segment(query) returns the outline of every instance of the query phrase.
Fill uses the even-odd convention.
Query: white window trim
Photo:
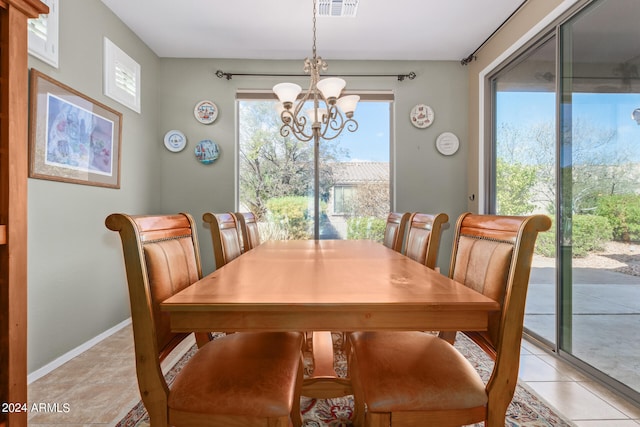
[[[140,65],[106,37],[104,39],[104,74],[103,78],[104,86],[104,94],[138,113],[141,113],[141,69]],[[129,82],[122,83],[121,78],[125,74]],[[123,69],[127,73],[122,73]]]
[[[59,21],[58,0],[42,0],[49,8],[49,13],[40,15],[39,18],[29,19],[28,32],[28,50],[29,54],[58,69],[59,53],[58,45]],[[33,29],[32,25],[40,21],[46,25],[46,34],[37,34]]]

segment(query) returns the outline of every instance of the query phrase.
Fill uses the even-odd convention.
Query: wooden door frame
[[[48,12],[48,7],[39,0],[0,0],[0,42],[2,46],[0,58],[0,402],[27,404],[27,189],[28,167],[28,47],[27,20]],[[27,411],[0,412],[0,426],[20,427],[27,426]]]

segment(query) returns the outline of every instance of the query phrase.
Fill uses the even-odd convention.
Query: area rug
[[[508,410],[505,426],[512,427],[569,427],[574,425],[561,418],[552,408],[525,385],[519,382],[513,399]],[[352,425],[351,420],[353,412],[353,396],[347,396],[342,398],[330,399],[313,399],[302,396],[301,403],[301,410],[304,427],[346,427]],[[493,361],[471,341],[462,334],[458,334],[455,346],[474,366],[484,380],[488,381],[493,365]],[[115,427],[149,427],[148,417],[143,404],[139,401]],[[335,333],[333,336],[336,349],[335,364],[336,371],[340,376],[344,376],[346,372],[346,358],[341,349],[341,334]],[[170,385],[176,375],[196,350],[195,345],[183,356],[165,376]],[[313,369],[310,354],[305,354],[305,375],[311,374]],[[484,424],[475,424],[474,427],[479,427]]]

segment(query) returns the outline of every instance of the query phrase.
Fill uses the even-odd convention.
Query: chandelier
[[[310,83],[308,89],[298,101],[302,89],[299,85],[292,83],[281,83],[274,86],[273,91],[278,97],[280,102],[277,106],[282,122],[280,133],[284,137],[293,136],[301,141],[309,141],[313,139],[317,142],[321,139],[330,140],[339,136],[345,128],[352,133],[358,129],[358,122],[352,118],[360,97],[356,95],[339,96],[346,84],[344,79],[333,77],[320,80],[320,71],[326,71],[328,67],[326,62],[322,58],[317,56],[316,47],[316,0],[313,0],[313,38],[312,57],[304,59],[304,72],[310,75]],[[313,103],[312,109],[305,107],[309,101]]]
[[[356,95],[348,95],[339,97],[346,83],[343,79],[332,77],[320,80],[320,71],[326,71],[328,67],[326,62],[322,58],[317,56],[316,47],[316,0],[313,0],[313,36],[312,57],[305,58],[304,65],[304,72],[310,75],[310,82],[308,90],[298,99],[302,89],[299,85],[292,83],[281,83],[274,86],[273,91],[278,97],[280,102],[277,106],[282,122],[280,130],[281,136],[286,137],[292,135],[299,140],[305,142],[313,140],[314,144],[314,225],[313,236],[317,241],[320,237],[320,220],[319,143],[320,139],[329,140],[336,138],[346,129],[351,132],[355,132],[359,124],[352,118],[360,97]],[[313,108],[306,108],[308,102],[313,102]]]

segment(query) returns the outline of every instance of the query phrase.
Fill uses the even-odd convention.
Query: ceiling
[[[205,0],[102,0],[126,25],[160,57],[191,58],[300,59],[311,55],[312,41],[312,0],[235,0],[231,1]],[[317,52],[325,59],[372,60],[460,60],[469,56],[522,4],[524,0],[360,0],[356,18],[317,17]]]

